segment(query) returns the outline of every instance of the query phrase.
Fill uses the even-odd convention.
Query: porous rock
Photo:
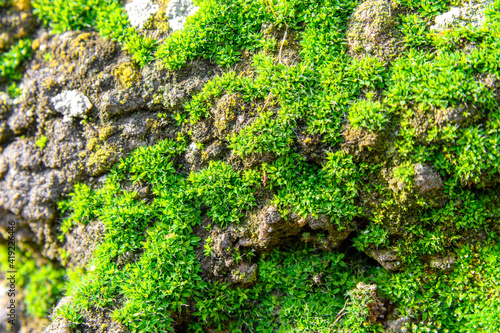
[[[155,4],[150,0],[132,0],[131,2],[127,3],[124,7],[128,14],[129,20],[132,26],[140,29],[149,18],[152,15],[158,11],[159,5]]]
[[[365,55],[371,55],[387,61],[393,57],[397,52],[396,38],[394,28],[396,23],[393,9],[390,1],[382,0],[368,0],[363,2],[356,8],[349,21],[346,34],[349,47],[349,52],[356,57],[362,57]]]
[[[371,248],[366,251],[367,254],[379,262],[380,265],[385,269],[389,271],[393,271],[397,270],[401,268],[403,263],[397,256],[396,252],[392,249],[378,248]]]
[[[420,194],[426,194],[430,192],[433,192],[442,190],[444,186],[444,183],[441,176],[432,166],[424,165],[418,163],[414,165],[414,171],[415,173],[414,178],[415,184]]]
[[[188,17],[194,14],[198,11],[199,7],[194,5],[193,0],[170,0],[166,8],[166,15],[167,15],[170,27],[173,31],[175,31],[183,29],[185,23],[187,18]]]
[[[75,90],[70,90],[68,91],[64,91],[57,95],[51,99],[53,103],[56,110],[64,115],[63,122],[71,122],[75,118],[82,118],[85,114],[92,106],[92,105],[87,97],[81,93]]]
[[[332,249],[340,245],[343,240],[346,239],[352,230],[346,229],[342,230],[338,230],[328,217],[323,215],[318,217],[306,216],[308,217],[301,217],[294,213],[291,213],[285,218],[275,206],[271,205],[267,205],[249,216],[247,223],[237,233],[239,240],[238,244],[245,247],[270,248],[292,237],[300,237],[302,241],[311,243],[318,247],[325,249]],[[308,225],[314,232],[303,233],[303,228]]]
[[[438,32],[458,27],[463,27],[469,25],[476,27],[481,26],[484,22],[485,19],[484,10],[494,1],[490,0],[479,0],[477,1],[464,1],[464,5],[461,7],[451,7],[449,11],[435,17],[435,24],[431,26],[430,30]]]
[[[42,332],[45,333],[73,333],[73,329],[72,329],[70,324],[66,319],[62,318],[57,318],[52,321],[52,323]]]

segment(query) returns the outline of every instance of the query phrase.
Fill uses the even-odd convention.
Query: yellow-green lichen
[[[141,77],[140,73],[136,67],[133,63],[125,63],[118,66],[113,72],[115,79],[122,87],[127,88],[131,88]]]
[[[229,123],[233,122],[236,118],[236,114],[239,112],[242,101],[241,97],[235,94],[233,94],[222,97],[217,104],[215,110],[214,119],[215,117],[214,125],[221,136],[228,133]]]
[[[361,3],[352,15],[350,19],[346,35],[349,46],[350,53],[356,57],[361,57],[367,53],[376,57],[387,61],[394,57],[397,51],[395,36],[396,18],[394,14],[394,4],[389,0],[368,0]]]

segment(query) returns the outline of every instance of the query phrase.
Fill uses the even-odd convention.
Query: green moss
[[[431,330],[442,331],[477,331],[494,332],[499,329],[497,317],[499,313],[496,305],[499,301],[500,293],[499,285],[494,277],[498,275],[498,254],[499,248],[497,241],[489,241],[484,244],[462,246],[456,250],[457,261],[453,272],[446,274],[438,271],[431,274],[428,267],[415,265],[409,270],[389,276],[385,283],[381,280],[385,294],[396,300],[402,305],[403,315],[408,315],[416,319],[416,323],[411,325],[411,329],[420,332]]]
[[[358,179],[356,167],[352,161],[352,157],[341,151],[328,155],[327,162],[320,170],[313,165],[308,165],[301,156],[293,154],[279,158],[276,162],[270,165],[264,163],[263,170],[270,180],[268,185],[271,189],[278,188],[272,202],[280,209],[286,217],[287,211],[291,210],[301,216],[306,218],[309,214],[315,217],[324,214],[330,217],[342,229],[348,227],[352,218],[360,213],[353,200],[357,194],[357,183]]]
[[[372,131],[378,131],[384,128],[384,126],[388,121],[386,111],[382,109],[382,104],[376,101],[372,101],[373,95],[369,96],[368,95],[366,100],[360,100],[352,105],[349,111],[348,119],[351,125],[355,130],[360,129],[364,129]]]
[[[140,74],[132,63],[124,63],[115,69],[113,73],[117,82],[119,82],[123,87],[127,88],[131,88],[134,84],[136,82],[140,79]]]
[[[442,1],[366,1],[359,5],[354,1],[203,1],[200,11],[180,30],[160,43],[130,30],[118,4],[112,7],[110,27],[122,27],[115,32],[105,30],[109,10],[95,9],[98,13],[89,24],[97,26],[103,34],[124,43],[141,67],[158,58],[170,69],[178,69],[197,57],[213,60],[223,67],[237,63],[243,54],[253,54],[253,64],[245,63],[246,73],[228,71],[208,82],[176,115],[179,127],[189,120],[192,125],[215,118],[214,126],[229,142],[229,148],[238,158],[255,160],[245,171],[220,160],[190,175],[183,174],[179,156],[190,142],[179,132],[179,142],[163,141],[152,147],[140,148],[116,165],[102,188],[94,189],[80,184],[62,208],[68,215],[60,229],[67,233],[75,223],[99,219],[106,227],[105,235],[83,277],[74,275],[69,289],[77,304],[64,310],[64,316],[76,322],[83,309],[104,308],[130,329],[141,332],[172,331],[181,316],[190,315],[190,331],[214,328],[220,330],[278,332],[322,331],[368,332],[382,329],[369,310],[376,298],[373,293],[353,288],[361,281],[378,284],[380,293],[398,306],[398,311],[409,318],[408,328],[417,331],[497,331],[497,269],[498,173],[499,113],[494,81],[499,79],[500,1],[493,3],[485,26],[463,28],[440,34],[431,34],[427,28],[435,16],[449,9],[450,3]],[[203,251],[211,258],[212,250],[209,238],[203,243],[193,232],[205,219],[223,229],[237,225],[250,209],[270,204],[258,202],[263,192],[284,216],[292,212],[302,217],[327,215],[335,229],[355,230],[354,247],[371,255],[377,249],[393,251],[401,264],[399,272],[387,272],[359,259],[361,268],[338,252],[300,246],[278,249],[252,259],[260,268],[245,287],[206,280],[197,256]],[[431,200],[417,188],[415,164],[434,166],[445,184]],[[273,33],[282,34],[289,29],[295,30],[300,41],[300,58],[285,65],[276,50]],[[375,135],[377,141],[368,152],[359,149],[359,143],[344,142],[344,132],[350,128]],[[96,166],[108,152],[102,142],[109,133],[88,140]],[[151,188],[149,197],[143,200],[126,189],[132,185]],[[238,114],[247,118],[248,125],[229,134],[230,124]],[[321,247],[322,235],[307,230],[302,238]],[[122,67],[116,78],[125,86],[131,83],[129,71]],[[367,50],[366,40],[381,44],[378,49]],[[236,280],[245,283],[242,271],[233,271]],[[454,258],[456,266],[443,264],[444,258]],[[366,13],[371,5],[378,5],[379,10]],[[482,241],[485,249],[468,245]],[[375,19],[368,23],[362,12]],[[244,260],[234,251],[236,261]],[[312,153],[327,151],[323,156]]]
[[[48,139],[45,135],[41,135],[36,141],[36,146],[42,150],[44,149],[48,141]]]
[[[260,181],[260,176],[255,170],[250,170],[240,173],[224,163],[220,162],[210,162],[208,167],[197,173],[191,173],[188,179],[192,187],[189,191],[205,205],[210,208],[207,214],[216,223],[224,225],[231,223],[238,223],[243,214],[244,208],[248,209],[256,204],[253,194]]]
[[[64,287],[64,280],[65,270],[50,262],[42,260],[42,258],[36,259],[30,251],[22,252],[16,249],[15,256],[14,265],[16,273],[16,288],[20,291],[18,299],[24,304],[27,315],[38,318],[46,318],[50,313],[53,307],[62,295]],[[8,265],[8,248],[4,245],[0,245],[0,252],[1,268],[2,272],[12,271]]]
[[[11,46],[10,50],[1,54],[0,55],[0,77],[12,80],[19,80],[22,76],[19,69],[24,60],[28,59],[31,54],[31,40],[27,39],[20,39],[16,45]]]

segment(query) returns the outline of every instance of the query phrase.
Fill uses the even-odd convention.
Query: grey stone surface
[[[201,61],[192,63],[179,73],[154,69],[154,64],[142,69],[137,81],[129,89],[120,84],[115,70],[123,64],[131,62],[131,58],[112,41],[105,41],[95,32],[68,32],[58,35],[50,35],[42,30],[38,33],[42,53],[51,53],[54,61],[48,62],[37,51],[27,66],[26,73],[18,85],[24,93],[14,100],[3,94],[0,98],[0,234],[5,234],[5,222],[12,219],[18,222],[18,241],[24,241],[41,248],[42,254],[53,259],[59,259],[57,202],[65,198],[77,182],[93,184],[121,158],[137,147],[152,144],[167,137],[175,138],[178,130],[171,118],[160,120],[155,113],[161,111],[171,115],[173,110],[179,109],[188,97],[203,86],[214,74],[212,65]],[[48,139],[45,147],[38,147],[35,142],[43,135]],[[80,124],[79,117],[88,115],[87,124]]]
[[[70,122],[77,118],[82,118],[85,114],[92,106],[92,105],[87,97],[81,93],[75,90],[65,90],[51,99],[53,103],[56,110],[64,115],[63,122]]]
[[[442,190],[444,186],[444,183],[441,176],[432,166],[424,165],[418,163],[414,165],[414,171],[415,173],[414,178],[415,184],[420,194],[425,194],[429,192]]]
[[[481,26],[484,22],[485,18],[484,11],[494,1],[490,0],[481,0],[477,1],[464,1],[464,5],[461,7],[451,7],[449,11],[435,17],[435,24],[429,30],[440,32],[449,29],[471,25],[473,27]]]
[[[155,4],[150,0],[134,0],[124,5],[124,7],[128,14],[129,20],[132,26],[140,29],[149,18],[152,15],[158,11],[159,5]]]
[[[194,5],[193,0],[170,0],[167,6],[166,10],[166,14],[169,20],[169,24],[171,29],[175,31],[183,29],[185,23],[187,18],[188,17],[194,14],[198,11],[199,7]]]
[[[402,262],[397,256],[395,251],[390,249],[380,248],[381,249],[369,249],[365,252],[373,258],[378,261],[383,268],[389,271],[393,271],[402,268]]]

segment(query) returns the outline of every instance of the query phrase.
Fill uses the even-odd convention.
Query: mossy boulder
[[[355,57],[361,57],[364,55],[372,55],[382,60],[387,61],[394,59],[399,52],[397,27],[397,14],[395,7],[391,1],[381,0],[367,0],[362,2],[356,9],[350,18],[346,34],[350,54]]]

